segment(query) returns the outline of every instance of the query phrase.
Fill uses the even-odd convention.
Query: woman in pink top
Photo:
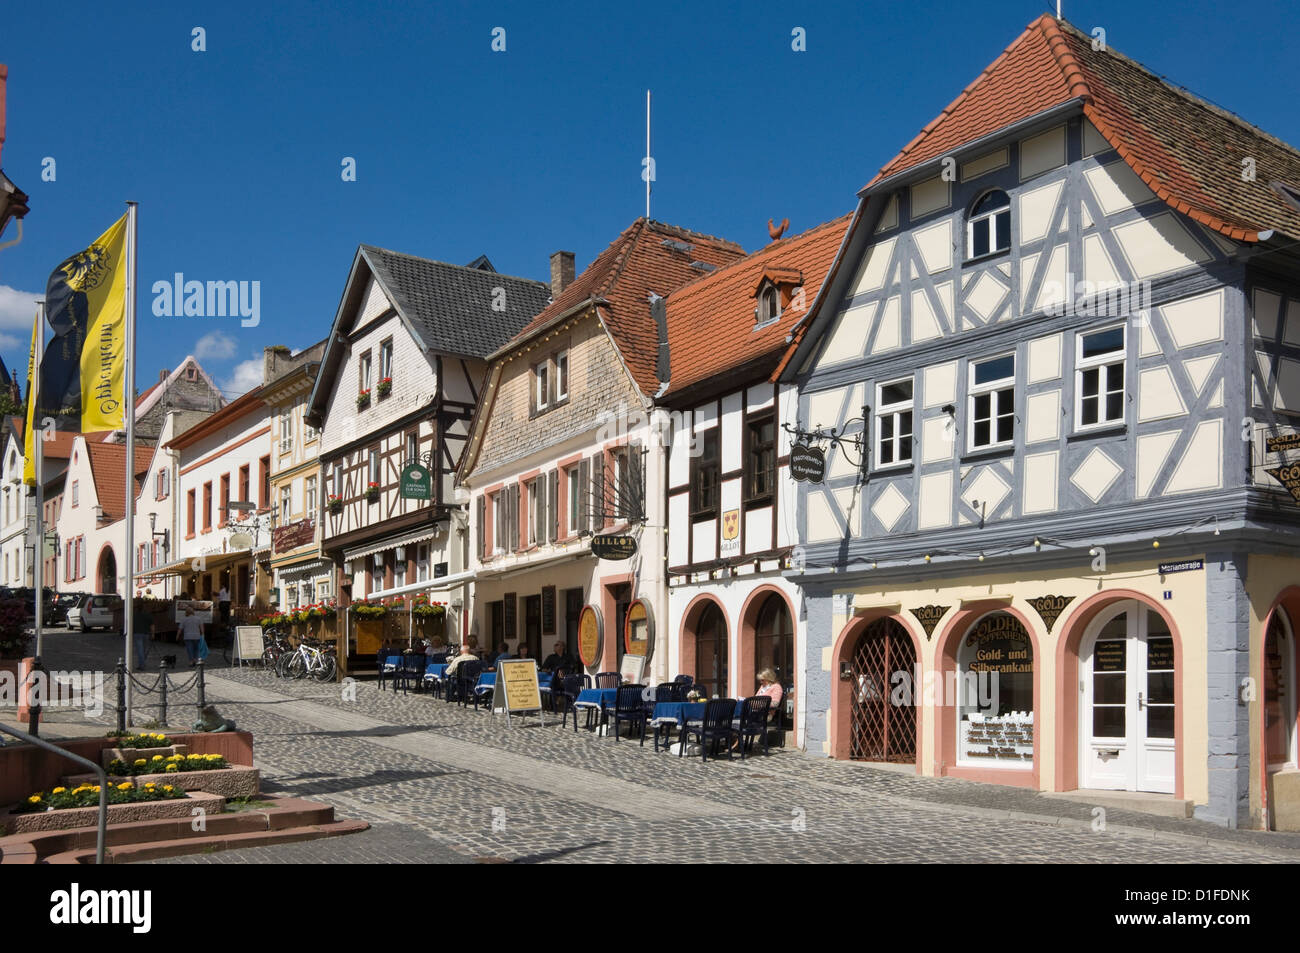
[[[775,711],[781,703],[783,696],[783,687],[776,680],[776,676],[773,670],[765,669],[757,675],[759,683],[758,695],[766,695],[772,699],[770,710]]]

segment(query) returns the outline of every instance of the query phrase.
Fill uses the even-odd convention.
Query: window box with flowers
[[[385,377],[380,380],[377,385],[377,392],[380,399],[387,397],[392,391],[392,377]]]
[[[367,484],[365,492],[365,498],[369,504],[378,502],[380,493],[380,487],[378,483],[371,482]]]
[[[384,617],[388,611],[388,607],[382,604],[363,601],[351,603],[350,609],[354,616],[361,619],[378,619]]]
[[[332,515],[337,515],[341,513],[343,509],[343,502],[340,496],[335,495],[328,496],[326,505],[328,512]]]
[[[371,403],[371,391],[368,389],[360,392],[356,399],[356,406],[358,410],[366,408]]]

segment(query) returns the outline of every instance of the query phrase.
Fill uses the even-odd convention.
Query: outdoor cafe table
[[[665,729],[665,736],[671,725],[676,724],[679,731],[685,727],[688,722],[702,722],[706,712],[708,701],[698,702],[661,702],[655,704],[650,723],[655,727],[655,747],[658,751],[660,730]],[[741,703],[737,701],[732,724],[738,724]]]
[[[424,682],[440,681],[444,678],[447,667],[447,663],[431,663],[426,666],[424,677]]]

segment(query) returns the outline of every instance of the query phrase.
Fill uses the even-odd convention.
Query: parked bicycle
[[[280,668],[280,663],[293,653],[293,648],[289,643],[285,632],[275,627],[268,627],[263,634],[264,648],[262,659],[265,667],[269,668],[278,675],[282,675]]]
[[[281,661],[282,672],[285,677],[297,678],[312,677],[322,682],[334,680],[337,668],[337,663],[334,646],[324,644],[318,641],[302,639],[294,651],[287,656],[287,661]]]

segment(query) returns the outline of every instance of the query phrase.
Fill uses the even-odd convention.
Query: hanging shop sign
[[[1054,625],[1069,604],[1074,600],[1075,596],[1046,595],[1041,597],[1027,599],[1028,604],[1037,612],[1044,622],[1047,632],[1051,633]]]
[[[638,599],[630,605],[626,616],[624,636],[624,649],[627,654],[639,656],[647,659],[651,655],[654,633],[653,618],[649,604],[646,599]]]
[[[791,477],[797,481],[815,483],[820,483],[824,481],[826,464],[824,451],[819,448],[797,443],[790,448],[789,465]]]
[[[928,642],[932,636],[934,630],[939,622],[952,606],[928,605],[909,610],[922,626]]]
[[[430,470],[420,464],[411,464],[402,469],[399,487],[400,498],[416,500],[430,500],[432,496],[432,483]]]
[[[1289,492],[1296,503],[1300,503],[1300,463],[1294,465],[1270,468],[1265,471],[1272,476]]]
[[[592,537],[591,548],[591,553],[601,559],[616,560],[627,560],[637,553],[637,542],[635,536],[625,535],[598,535]]]
[[[1300,449],[1300,432],[1289,432],[1265,438],[1265,449],[1267,453],[1278,453],[1283,451]]]
[[[274,553],[281,553],[312,542],[315,537],[315,523],[313,518],[308,518],[272,529],[272,549]]]
[[[587,666],[596,666],[600,660],[603,640],[603,621],[598,608],[593,605],[587,605],[580,611],[578,627],[578,650],[581,661]]]
[[[1182,572],[1204,570],[1204,561],[1201,559],[1194,560],[1188,560],[1159,563],[1158,568],[1159,574],[1163,575]]]

